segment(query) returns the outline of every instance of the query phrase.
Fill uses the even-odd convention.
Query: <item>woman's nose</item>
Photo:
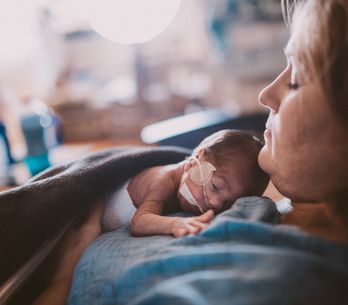
[[[273,87],[273,83],[272,83],[261,91],[259,95],[259,102],[262,106],[266,107],[275,112],[277,112],[279,107],[279,103],[276,96],[275,91]]]
[[[259,95],[258,100],[260,104],[270,109],[275,112],[277,112],[279,108],[280,103],[280,99],[279,88],[278,89],[279,76],[276,80],[262,90]]]

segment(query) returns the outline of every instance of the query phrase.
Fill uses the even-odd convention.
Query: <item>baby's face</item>
[[[208,210],[212,209],[216,214],[230,208],[234,201],[245,193],[246,185],[242,182],[246,179],[241,179],[240,163],[235,166],[230,165],[228,169],[224,167],[224,171],[218,168],[214,171],[212,176],[205,185],[205,193],[203,185],[196,184],[192,179],[191,172],[197,170],[198,164],[195,162],[183,175],[181,181],[181,186],[186,183],[187,186],[200,208],[190,203],[178,192],[179,203],[183,211],[192,213],[197,215]]]

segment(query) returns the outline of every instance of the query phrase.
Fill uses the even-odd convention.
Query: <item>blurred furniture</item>
[[[267,113],[258,113],[233,116],[225,112],[221,109],[211,109],[177,117],[146,126],[141,133],[141,138],[146,144],[174,145],[189,148],[194,148],[207,136],[217,131],[224,129],[236,129],[248,131],[260,136],[264,130],[268,115]]]
[[[98,105],[84,101],[61,104],[54,107],[55,112],[60,116],[63,122],[63,132],[65,141],[71,142],[92,141],[103,139],[114,139],[117,141],[127,141],[131,138],[140,142],[139,135],[143,127],[151,123],[171,117],[181,115],[184,111],[188,103],[186,99],[178,97],[174,97],[162,102],[150,103],[133,102],[128,104],[124,104],[116,102],[111,102],[105,105]]]
[[[60,165],[66,163],[84,156],[90,153],[114,147],[121,146],[139,146],[143,144],[140,140],[131,138],[129,139],[122,139],[118,140],[114,139],[103,139],[91,141],[68,142],[58,146],[52,148],[49,153],[49,157],[51,162],[53,166]],[[11,167],[11,173],[15,181],[14,181],[12,186],[21,185],[27,182],[27,180],[31,178],[31,175],[28,168],[24,162],[15,162]],[[2,184],[0,180],[0,191],[8,189],[9,185]]]

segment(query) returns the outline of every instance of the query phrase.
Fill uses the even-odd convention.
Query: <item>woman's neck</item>
[[[289,224],[296,225],[302,229],[302,230],[314,235],[333,241],[348,244],[348,211],[347,202],[342,202],[338,203],[293,203],[293,210],[287,214],[281,216],[281,224]]]

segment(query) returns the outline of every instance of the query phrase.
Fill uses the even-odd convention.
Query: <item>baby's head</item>
[[[192,156],[187,160],[184,166],[184,171],[178,193],[180,204],[183,210],[193,213],[198,214],[207,210],[212,209],[217,213],[230,208],[234,201],[238,198],[245,196],[258,196],[262,195],[269,181],[269,177],[266,173],[262,171],[258,164],[258,154],[262,147],[262,143],[254,137],[246,132],[235,130],[222,130],[211,135],[203,140],[193,152]]]

